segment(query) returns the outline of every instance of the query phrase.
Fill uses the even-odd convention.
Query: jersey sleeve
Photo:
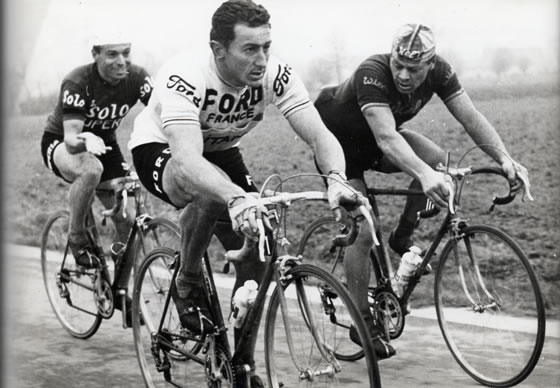
[[[436,93],[445,104],[447,102],[456,96],[464,92],[464,90],[458,79],[457,75],[451,65],[442,59],[438,65],[439,69],[437,71],[439,80],[438,85],[435,91]]]
[[[271,58],[267,72],[269,73],[268,78],[269,86],[271,86],[273,104],[277,106],[281,113],[286,117],[304,108],[312,105],[308,92],[303,83],[295,71],[288,65]]]
[[[204,88],[201,73],[194,71],[188,71],[188,67],[183,66],[179,61],[172,61],[163,67],[157,77],[155,90],[158,90],[158,99],[161,105],[161,118],[163,127],[173,124],[200,124],[199,116],[201,107],[201,102],[203,98]]]
[[[145,69],[140,68],[139,75],[139,98],[142,103],[146,106],[148,103],[151,96],[154,84],[153,80]]]
[[[83,84],[66,78],[61,85],[60,100],[62,108],[62,116],[63,120],[75,119],[84,120],[89,107],[89,99],[87,91]]]
[[[353,75],[352,83],[355,90],[358,104],[362,112],[368,107],[377,106],[389,106],[389,85],[390,79],[382,68],[376,63],[368,63],[360,65]]]

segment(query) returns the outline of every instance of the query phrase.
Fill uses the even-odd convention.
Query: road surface
[[[20,247],[6,246],[3,254],[5,291],[3,322],[4,355],[3,388],[26,388],[30,387],[55,388],[142,387],[143,383],[135,356],[131,329],[122,329],[120,316],[116,314],[111,320],[104,322],[96,335],[85,341],[72,338],[63,330],[51,309],[42,284],[38,250]],[[399,351],[396,357],[381,362],[380,366],[384,388],[423,387],[481,387],[466,375],[454,360],[445,345],[436,321],[418,317],[409,317],[403,336],[393,342]],[[560,342],[557,323],[551,321],[548,326],[548,334],[541,360],[531,375],[520,387],[535,388],[560,387]],[[257,344],[257,368],[264,373],[262,341]]]

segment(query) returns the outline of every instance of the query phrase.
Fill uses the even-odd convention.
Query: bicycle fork
[[[311,330],[314,341],[321,355],[328,363],[326,367],[320,370],[303,369],[295,356],[294,342],[291,334],[292,332],[291,323],[289,318],[286,298],[283,286],[290,277],[285,275],[285,269],[283,265],[280,265],[280,274],[275,272],[276,281],[278,285],[278,290],[282,317],[285,329],[288,347],[294,365],[299,371],[299,380],[306,380],[311,382],[317,377],[325,375],[332,377],[343,369],[334,354],[334,350],[329,347],[321,337],[316,328],[312,314],[309,310],[309,305],[305,292],[304,285],[296,278],[297,298],[301,298],[300,306],[303,307],[301,311],[307,324]],[[298,260],[294,256],[293,260]]]
[[[471,278],[471,282],[474,286],[474,291],[476,291],[478,303],[469,291],[468,287],[466,274],[460,259],[457,246],[459,242],[457,238],[457,243],[453,248],[454,259],[457,266],[459,276],[464,294],[472,306],[472,310],[477,313],[483,313],[489,309],[498,309],[502,306],[488,290],[485,284],[475,255],[473,251],[469,236],[463,234],[460,238],[464,243],[466,248],[468,264],[473,270],[469,277]],[[479,294],[479,288],[490,302],[486,304],[480,302],[484,299]]]

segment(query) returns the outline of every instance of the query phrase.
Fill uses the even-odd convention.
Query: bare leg
[[[85,240],[85,218],[94,198],[95,188],[99,183],[103,168],[101,162],[92,154],[85,152],[77,154],[70,154],[63,144],[55,148],[54,157],[55,164],[66,179],[72,182],[68,195],[70,211],[70,234],[71,238]]]
[[[369,309],[369,305],[367,296],[370,277],[370,266],[369,253],[373,245],[373,241],[371,236],[371,232],[366,223],[362,223],[359,233],[354,243],[346,248],[343,262],[348,284],[348,290],[357,306],[364,316],[370,314]],[[366,190],[365,182],[357,179],[350,179],[349,184],[357,190],[364,194]]]
[[[209,205],[209,208],[198,201],[192,201],[184,210],[180,218],[182,247],[181,250],[181,260],[177,283],[179,296],[183,298],[187,296],[189,285],[196,283],[196,279],[202,280],[202,258],[207,248],[213,233],[217,217],[215,209],[217,207],[224,208],[218,204]]]
[[[408,196],[405,206],[393,235],[389,242],[391,247],[399,254],[403,254],[408,248],[411,243],[411,237],[414,231],[418,211],[425,209],[427,200],[426,196]],[[445,152],[436,144],[422,134],[404,128],[400,133],[409,144],[417,155],[426,163],[434,169],[438,163],[445,163]],[[421,182],[413,180],[409,187],[411,189],[422,190]]]

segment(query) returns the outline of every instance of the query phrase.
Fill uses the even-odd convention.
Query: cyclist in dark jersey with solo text
[[[93,63],[76,68],[67,75],[62,82],[58,99],[54,111],[48,118],[46,127],[41,142],[41,149],[44,163],[53,173],[71,184],[68,196],[70,211],[70,229],[69,240],[71,250],[78,264],[85,267],[96,267],[99,263],[88,245],[84,223],[86,214],[93,201],[96,188],[101,189],[110,189],[109,183],[112,179],[125,176],[129,169],[117,142],[116,131],[129,111],[139,100],[146,105],[151,95],[152,81],[147,72],[141,67],[131,64],[131,44],[116,38],[99,38],[94,41],[92,48]],[[124,218],[120,212],[113,218],[120,241],[124,242],[128,236],[130,217]],[[99,191],[97,195],[105,207],[110,208],[113,204],[113,198],[110,192],[103,194]]]
[[[337,86],[323,88],[316,100],[315,104],[324,122],[342,145],[346,160],[346,171],[350,185],[365,194],[364,171],[373,170],[385,173],[404,172],[414,178],[409,188],[423,190],[427,197],[409,196],[397,226],[390,235],[389,246],[401,256],[413,245],[411,237],[414,230],[417,212],[426,207],[426,197],[438,206],[445,208],[449,194],[448,186],[443,174],[434,169],[440,162],[445,163],[446,152],[423,135],[401,126],[413,118],[436,93],[454,117],[460,122],[474,142],[499,164],[507,175],[515,192],[523,187],[522,179],[528,184],[527,170],[511,158],[497,132],[481,113],[477,111],[450,65],[436,53],[433,33],[428,27],[418,24],[406,24],[399,29],[394,38],[391,53],[371,56],[361,63],[349,79]],[[368,255],[373,243],[370,232],[364,226],[354,245],[347,248],[344,260],[349,289],[368,323],[373,338],[379,337],[369,310],[367,294],[370,273]],[[396,352],[389,345],[386,356],[390,357]]]

